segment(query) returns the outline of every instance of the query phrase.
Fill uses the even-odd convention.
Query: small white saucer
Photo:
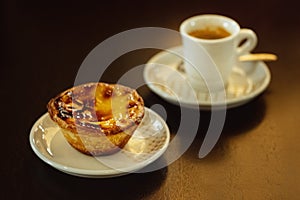
[[[235,66],[226,86],[226,91],[219,94],[217,93],[204,93],[198,92],[195,94],[192,89],[187,80],[184,72],[177,69],[182,61],[182,46],[177,46],[161,52],[153,56],[147,63],[144,70],[144,79],[150,89],[155,93],[167,101],[174,104],[194,108],[199,107],[204,110],[208,110],[212,108],[225,108],[223,107],[232,108],[245,104],[263,92],[270,83],[271,75],[269,70],[265,63],[260,61],[252,62],[240,62]],[[218,99],[222,99],[223,95],[223,100],[218,101]]]
[[[51,166],[65,173],[77,176],[91,178],[106,178],[124,175],[139,170],[148,165],[160,157],[166,151],[170,138],[170,133],[167,125],[163,119],[160,116],[150,109],[146,108],[143,120],[125,147],[120,151],[112,155],[95,157],[86,155],[79,152],[69,145],[62,134],[59,127],[52,121],[47,113],[38,119],[33,126],[30,133],[30,143],[33,150],[38,157]]]

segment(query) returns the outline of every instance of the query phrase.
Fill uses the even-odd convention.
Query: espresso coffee
[[[190,32],[189,31],[189,36],[190,35],[197,38],[202,39],[219,39],[224,38],[230,36],[230,32],[229,32],[225,29],[222,27],[206,27],[208,28],[194,30]]]

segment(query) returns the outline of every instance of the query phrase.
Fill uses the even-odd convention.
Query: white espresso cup
[[[238,23],[232,19],[220,15],[206,14],[204,15],[200,15],[189,18],[182,22],[180,26],[180,32],[182,37],[183,47],[184,65],[187,77],[192,87],[198,92],[216,92],[226,88],[228,80],[233,68],[237,64],[239,55],[247,54],[252,50],[253,50],[257,43],[257,38],[255,33],[249,29],[241,29]]]

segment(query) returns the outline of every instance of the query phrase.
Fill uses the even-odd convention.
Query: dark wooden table
[[[299,65],[300,51],[300,20],[297,3],[293,1],[265,0],[240,1],[236,0],[222,1],[135,1],[106,2],[94,1],[70,1],[4,0],[1,7],[1,112],[2,118],[1,145],[1,179],[2,185],[0,199],[179,199],[299,199],[300,177],[300,119],[299,115],[300,85],[300,69]],[[272,76],[271,84],[264,93],[246,105],[227,111],[225,125],[220,139],[211,153],[201,160],[197,155],[210,119],[210,112],[201,112],[200,128],[192,145],[179,159],[163,169],[153,172],[127,175],[122,177],[107,179],[91,179],[74,177],[58,171],[41,161],[32,151],[29,144],[29,132],[35,120],[45,112],[47,101],[59,92],[72,86],[81,63],[90,51],[97,45],[109,37],[126,30],[141,27],[163,27],[178,31],[179,25],[184,19],[195,14],[213,13],[225,15],[236,19],[242,27],[252,28],[258,35],[259,43],[254,52],[275,52],[279,57],[279,61],[268,63]],[[124,73],[135,66],[145,64],[159,49],[144,49],[131,52],[120,57],[113,62],[102,78],[103,81],[114,82]],[[168,116],[167,121],[172,133],[172,137],[176,135],[176,119],[178,107],[167,103],[144,86],[139,89],[148,107],[157,104],[164,106]]]

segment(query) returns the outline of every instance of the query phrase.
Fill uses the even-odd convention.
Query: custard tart
[[[142,98],[134,89],[118,84],[96,83],[86,83],[88,84],[79,85],[69,89],[61,93],[50,100],[47,106],[49,115],[53,121],[57,123],[66,139],[70,145],[82,153],[95,156],[112,154],[123,148],[127,143],[142,120],[144,115],[144,103]]]

